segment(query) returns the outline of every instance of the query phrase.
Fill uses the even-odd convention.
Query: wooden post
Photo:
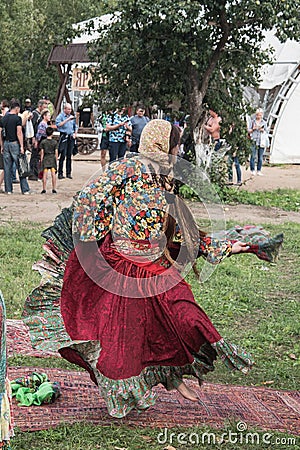
[[[72,103],[66,86],[68,81],[69,75],[69,73],[71,69],[71,64],[68,64],[66,68],[63,64],[58,64],[57,67],[60,80],[60,84],[56,97],[54,107],[55,105],[55,109],[54,118],[60,113],[61,107],[61,105],[64,95],[68,103]]]

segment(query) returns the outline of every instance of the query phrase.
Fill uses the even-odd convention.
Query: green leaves
[[[1,32],[0,47],[0,89],[2,98],[18,97],[22,101],[29,96],[34,103],[43,95],[48,94],[54,101],[59,83],[57,71],[55,66],[47,67],[47,61],[53,44],[65,43],[71,32],[72,24],[104,12],[103,8],[95,5],[95,1],[91,0],[82,1],[74,0],[64,3],[57,0],[47,1],[49,0],[17,0],[11,1],[7,0],[1,3],[0,28]]]
[[[129,104],[141,100],[147,105],[155,104],[164,109],[174,99],[180,100],[183,108],[191,117],[191,128],[194,129],[201,115],[203,98],[207,104],[217,104],[223,118],[223,128],[228,128],[232,122],[244,124],[245,109],[243,98],[243,86],[257,86],[260,66],[269,61],[269,53],[260,49],[264,31],[278,26],[280,37],[294,36],[287,23],[293,23],[294,31],[299,25],[297,21],[296,6],[289,0],[266,1],[254,0],[244,0],[231,2],[221,1],[202,1],[160,0],[151,4],[144,0],[130,0],[125,4],[118,1],[117,8],[119,20],[104,27],[105,33],[95,42],[90,45],[90,57],[99,64],[99,73],[108,80],[107,85],[99,84],[95,77],[94,81],[95,97],[103,108],[107,103],[107,96],[114,103]],[[243,147],[248,148],[245,141]]]

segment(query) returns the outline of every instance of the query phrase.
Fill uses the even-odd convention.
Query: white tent
[[[277,164],[285,163],[292,164],[300,164],[300,144],[295,133],[299,125],[300,113],[300,43],[295,41],[289,40],[284,43],[280,43],[273,32],[267,32],[263,45],[264,49],[271,45],[275,50],[274,59],[274,64],[264,66],[262,73],[262,81],[259,88],[267,94],[271,92],[275,93],[267,118],[270,131],[271,144],[270,149],[270,162]]]

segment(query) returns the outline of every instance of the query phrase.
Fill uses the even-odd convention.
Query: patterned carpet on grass
[[[34,431],[51,428],[63,423],[71,424],[75,422],[84,421],[100,425],[121,424],[162,428],[177,426],[185,427],[207,425],[217,428],[222,426],[230,421],[246,423],[248,428],[255,427],[261,430],[274,430],[296,434],[300,434],[300,393],[292,391],[280,391],[267,388],[220,385],[207,383],[200,389],[195,381],[187,380],[188,385],[198,392],[199,402],[195,403],[185,400],[175,391],[168,392],[161,386],[154,388],[158,395],[156,405],[141,413],[133,411],[124,419],[114,419],[108,415],[105,404],[99,395],[97,387],[91,382],[88,373],[57,369],[47,369],[16,367],[10,367],[8,374],[11,380],[21,376],[30,375],[32,371],[46,372],[51,381],[58,381],[61,386],[61,397],[50,405],[26,407],[19,407],[13,400],[15,425],[24,431]]]
[[[45,351],[41,351],[33,348],[31,342],[29,330],[26,324],[21,320],[15,320],[7,319],[6,322],[7,349],[7,357],[12,357],[19,354],[28,356],[37,357],[60,357],[58,352]]]

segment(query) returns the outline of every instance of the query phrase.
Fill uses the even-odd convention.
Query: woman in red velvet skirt
[[[154,386],[160,383],[168,389],[176,389],[186,398],[196,402],[197,396],[183,381],[183,375],[194,375],[201,385],[202,376],[213,369],[214,360],[219,356],[229,369],[236,369],[246,372],[253,364],[248,354],[222,338],[205,313],[195,301],[190,287],[183,278],[183,268],[200,255],[214,265],[232,254],[248,251],[249,247],[245,242],[213,239],[198,230],[187,207],[174,193],[173,163],[178,150],[180,135],[178,128],[163,120],[151,120],[143,131],[138,155],[113,162],[101,176],[88,184],[76,197],[71,208],[64,210],[49,229],[44,232],[46,256],[37,266],[44,276],[41,285],[27,298],[24,315],[31,332],[33,343],[39,349],[58,350],[64,358],[85,368],[98,386],[112,417],[124,417],[132,409],[144,410],[155,403]]]

